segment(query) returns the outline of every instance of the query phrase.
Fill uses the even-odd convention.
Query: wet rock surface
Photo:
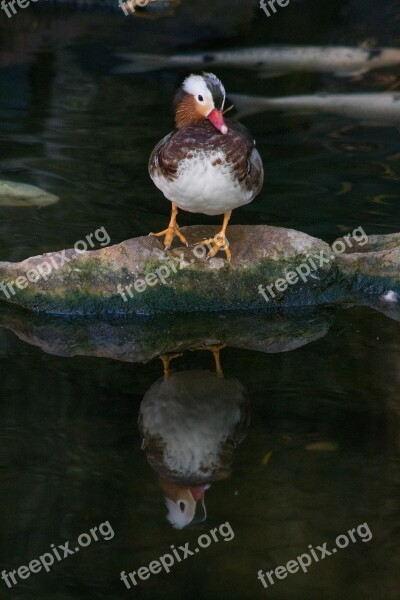
[[[32,257],[19,263],[0,263],[0,276],[6,286],[1,293],[5,300],[32,310],[66,314],[149,314],[168,311],[191,312],[198,310],[222,310],[263,308],[266,302],[257,289],[260,284],[268,284],[302,263],[310,256],[329,251],[328,245],[303,233],[276,227],[234,225],[229,228],[228,237],[233,258],[229,265],[223,252],[209,260],[205,260],[206,248],[197,243],[218,233],[218,227],[196,226],[182,229],[190,244],[187,248],[179,243],[171,250],[164,253],[161,238],[145,236],[125,241],[117,245],[79,254],[79,248]],[[314,272],[311,286],[302,281],[284,296],[276,298],[277,303],[284,301],[288,305],[311,304],[317,303],[316,296],[331,278],[332,265],[328,264]]]
[[[199,245],[200,241],[218,234],[218,226],[195,226],[181,229],[189,242],[188,248],[177,242],[172,250],[164,251],[160,238],[144,236],[128,240],[116,245],[86,252],[80,247],[29,258],[19,263],[0,262],[0,296],[3,301],[34,311],[52,314],[77,315],[119,315],[262,309],[276,307],[309,306],[354,300],[354,294],[375,296],[391,292],[395,301],[400,290],[399,264],[400,260],[400,234],[373,236],[362,247],[354,245],[335,256],[327,243],[299,231],[262,225],[250,226],[232,225],[227,231],[233,260],[228,264],[223,251],[209,261],[205,259],[206,247]],[[340,249],[341,245],[338,241],[331,246]]]
[[[336,259],[340,273],[352,290],[375,294],[389,294],[388,300],[394,300],[400,296],[400,233],[384,235],[372,235],[368,237],[368,242],[361,248],[349,248]]]

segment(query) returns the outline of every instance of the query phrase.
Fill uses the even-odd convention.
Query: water
[[[307,599],[391,600],[398,597],[399,443],[399,322],[396,310],[381,312],[366,306],[266,315],[167,316],[155,319],[102,323],[35,318],[1,308],[0,351],[1,374],[0,453],[0,567],[11,572],[70,539],[72,549],[79,535],[108,520],[115,534],[111,540],[102,538],[56,564],[49,573],[32,574],[10,589],[0,580],[0,597],[48,600],[158,598]],[[0,73],[0,178],[35,184],[61,197],[58,203],[45,208],[1,207],[0,259],[17,260],[46,251],[66,248],[104,225],[114,242],[164,228],[170,207],[147,177],[147,159],[155,143],[171,129],[170,101],[186,70],[176,69],[129,76],[113,75],[117,51],[157,52],[245,46],[270,42],[297,44],[355,43],[375,37],[378,44],[399,46],[396,2],[376,3],[326,2],[323,9],[308,2],[293,2],[271,20],[246,3],[219,2],[217,19],[202,1],[195,12],[188,1],[169,15],[129,20],[116,12],[24,9],[7,24],[8,59]],[[266,223],[296,228],[329,241],[361,225],[369,234],[398,232],[399,131],[394,127],[370,126],[342,117],[261,113],[243,121],[255,134],[266,167],[266,184],[258,200],[234,213],[232,223]],[[159,476],[160,464],[143,445],[138,420],[150,389],[162,381],[162,361],[156,356],[176,348],[182,354],[171,362],[171,384],[184,372],[192,383],[181,393],[204,395],[205,433],[216,423],[218,408],[235,390],[241,401],[233,442],[226,447],[224,468],[205,494],[207,521],[178,530],[169,523]],[[382,91],[396,85],[400,72],[392,69],[345,81],[328,75],[296,74],[260,80],[255,72],[225,68],[217,71],[230,92],[276,96],[325,92]],[[269,571],[320,545],[334,546],[336,537],[366,522],[373,535],[369,542],[358,541],[311,565],[307,573],[292,574],[265,589],[257,578],[258,570]],[[172,567],[170,573],[154,574],[128,591],[119,578],[121,571],[133,572],[188,542],[196,548],[198,536],[229,522],[235,538],[216,542]],[[176,433],[190,449],[194,426],[189,400],[181,421],[171,421]],[[218,340],[227,341],[220,355],[224,379],[215,380],[212,353],[192,348]],[[184,214],[182,224],[198,224],[200,216]],[[50,27],[47,43],[39,45],[39,34]],[[215,385],[219,385],[220,403],[215,402]],[[201,222],[217,222],[202,216]]]

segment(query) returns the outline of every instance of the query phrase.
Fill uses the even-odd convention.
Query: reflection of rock
[[[219,377],[215,372],[193,371],[174,373],[155,382],[146,393],[140,407],[139,425],[143,439],[143,445],[149,465],[160,475],[160,484],[165,494],[170,522],[176,527],[180,528],[192,522],[195,516],[205,519],[204,493],[210,483],[229,476],[234,450],[245,436],[248,424],[248,404],[244,388],[237,379]]]
[[[156,238],[147,236],[128,240],[117,245],[79,254],[73,249],[66,250],[62,261],[60,252],[33,257],[18,263],[0,262],[0,297],[11,303],[33,310],[50,313],[82,315],[102,315],[149,314],[161,312],[183,312],[267,308],[278,306],[316,305],[347,300],[352,292],[374,295],[390,290],[399,291],[400,235],[371,236],[368,246],[354,244],[351,252],[335,257],[326,243],[301,232],[277,227],[232,225],[227,231],[233,258],[230,264],[223,258],[214,258],[208,261],[200,256],[205,247],[197,245],[199,241],[218,232],[218,226],[196,226],[181,229],[191,244],[188,248],[179,246],[167,253],[162,253],[162,243]],[[36,273],[43,263],[57,265],[46,269],[46,276],[35,282],[26,279],[28,273]],[[272,284],[274,294],[265,299],[265,287]],[[264,298],[259,290],[264,285]]]
[[[122,319],[104,322],[79,319],[68,319],[18,312],[6,306],[0,315],[0,325],[11,330],[23,341],[39,347],[46,353],[62,356],[74,356],[78,355],[104,357],[129,362],[146,362],[164,353],[184,350],[206,343],[223,343],[232,347],[271,353],[290,351],[323,337],[329,329],[331,318],[330,310],[324,309],[303,309],[279,311],[271,311],[268,315],[257,313],[226,313],[166,315],[156,315],[150,318],[137,317],[128,320]]]

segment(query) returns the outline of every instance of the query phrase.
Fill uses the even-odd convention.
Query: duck
[[[158,483],[164,496],[167,509],[167,520],[176,530],[203,522],[207,519],[205,495],[213,482],[224,480],[230,476],[234,451],[246,436],[249,423],[249,403],[246,390],[237,379],[223,376],[219,358],[220,345],[192,348],[198,350],[209,350],[214,354],[215,371],[198,370],[194,369],[184,371],[170,372],[170,360],[182,354],[172,353],[160,356],[164,366],[164,375],[154,382],[144,396],[139,409],[138,424],[142,440],[142,448],[151,467],[158,475]]]
[[[177,217],[179,210],[215,216],[223,214],[222,229],[212,238],[199,241],[200,245],[206,245],[210,248],[206,258],[213,258],[219,251],[224,251],[228,262],[232,259],[226,232],[232,211],[251,202],[261,191],[264,179],[263,164],[254,139],[250,132],[240,123],[226,120],[224,115],[231,107],[225,110],[226,91],[222,83],[215,74],[204,72],[200,74],[192,74],[184,80],[174,99],[175,119],[175,129],[163,138],[154,148],[149,159],[149,175],[156,186],[171,203],[171,217],[167,228],[157,233],[149,234],[159,237],[164,236],[164,249],[168,250],[176,237],[187,246],[188,242],[179,227]]]

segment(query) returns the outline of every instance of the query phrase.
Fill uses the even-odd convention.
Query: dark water
[[[55,600],[123,598],[262,598],[318,600],[396,599],[399,591],[399,515],[400,327],[396,310],[346,307],[296,314],[164,318],[139,322],[85,323],[36,319],[1,308],[0,353],[0,570],[12,571],[71,539],[72,549],[79,535],[108,520],[114,533],[55,564],[49,573],[32,574],[11,589],[0,579],[0,598]],[[255,3],[221,0],[215,3],[186,1],[173,12],[152,11],[153,18],[127,18],[117,11],[38,7],[21,10],[6,24],[1,13],[2,59],[0,98],[0,178],[34,184],[61,197],[58,203],[45,208],[0,206],[0,260],[17,260],[46,251],[68,247],[103,225],[114,242],[164,228],[170,207],[147,177],[147,160],[152,147],[171,127],[170,100],[187,70],[180,68],[127,76],[113,74],[117,52],[164,52],[246,46],[274,42],[289,44],[373,43],[399,47],[397,2],[324,2],[295,2],[268,20]],[[258,200],[234,213],[232,223],[264,223],[296,228],[329,241],[361,225],[368,234],[399,232],[399,130],[392,125],[367,124],[343,117],[260,113],[243,121],[254,132],[266,168],[266,183]],[[183,354],[172,361],[170,386],[186,371],[188,386],[180,383],[181,413],[171,437],[183,440],[182,455],[196,444],[191,435],[199,422],[189,398],[203,399],[205,435],[218,420],[218,407],[231,398],[237,402],[237,425],[224,460],[224,470],[206,493],[207,520],[178,530],[170,526],[154,459],[148,447],[143,452],[138,417],[157,382],[162,385],[162,362],[156,357],[175,346]],[[275,96],[325,92],[385,91],[398,85],[400,70],[376,71],[355,79],[338,79],[331,75],[294,73],[261,80],[254,71],[222,68],[217,70],[229,92]],[[171,573],[155,574],[128,591],[118,577],[121,571],[134,571],[187,542],[196,547],[198,537],[228,521],[235,535],[231,541],[220,540],[171,568]],[[267,572],[326,542],[332,549],[336,536],[367,522],[373,536],[369,542],[360,540],[311,566],[308,572],[289,575],[265,590],[256,575],[260,568]],[[220,355],[224,379],[214,379],[212,354],[192,348],[217,340],[227,342]],[[184,214],[182,224],[198,224],[200,216]]]

